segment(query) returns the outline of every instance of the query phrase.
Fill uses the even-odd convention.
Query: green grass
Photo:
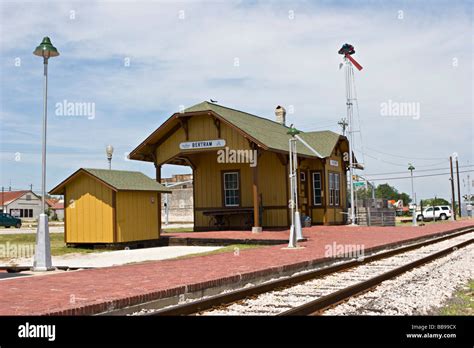
[[[64,239],[64,233],[50,233],[51,247],[51,254],[54,256],[58,256],[66,254],[75,253],[90,253],[94,252],[107,251],[105,250],[100,250],[89,248],[69,248],[65,246]],[[36,234],[32,233],[26,234],[4,234],[0,235],[0,245],[4,245],[8,242],[10,246],[19,245],[35,245],[36,238]],[[9,259],[9,257],[0,257],[0,260],[4,260]]]
[[[199,256],[218,254],[225,253],[229,253],[231,252],[236,254],[242,251],[242,250],[251,249],[262,247],[265,247],[265,245],[243,244],[232,244],[227,246],[226,246],[219,249],[207,252],[202,253],[198,253],[186,255],[175,258],[173,259],[181,259]]]
[[[467,315],[474,316],[474,280],[470,280],[466,286],[456,292],[453,298],[448,301],[445,307],[441,308],[439,312],[440,315]]]

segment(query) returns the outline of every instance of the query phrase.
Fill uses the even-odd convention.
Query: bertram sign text
[[[222,147],[226,145],[226,141],[223,139],[219,139],[215,140],[206,140],[200,141],[184,142],[180,143],[180,149],[184,150],[191,149],[196,149],[211,148]]]

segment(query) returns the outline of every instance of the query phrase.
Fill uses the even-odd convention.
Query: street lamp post
[[[111,170],[111,165],[112,157],[114,149],[112,145],[108,145],[106,148],[106,152],[109,166],[109,170]]]
[[[411,174],[411,186],[412,196],[414,200],[412,218],[412,224],[413,226],[417,226],[416,215],[416,202],[414,190],[413,175],[413,170],[415,170],[415,168],[410,162],[409,165],[408,170],[410,170]]]
[[[46,211],[45,195],[46,177],[46,145],[47,123],[47,99],[48,77],[48,62],[49,58],[58,56],[59,54],[58,50],[53,46],[49,37],[44,37],[40,45],[34,50],[33,54],[40,57],[43,57],[44,71],[44,99],[43,122],[42,147],[42,191],[41,212],[39,216],[36,239],[36,245],[33,268],[34,271],[44,271],[53,270],[51,258],[48,218]]]

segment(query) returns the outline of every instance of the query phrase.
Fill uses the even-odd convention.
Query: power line
[[[337,125],[337,123],[332,123],[330,124],[321,126],[314,128],[312,127],[309,129],[304,130],[304,132],[309,132],[318,130],[325,129],[332,127],[336,127]],[[305,128],[307,128],[303,126],[302,128],[302,125],[297,126],[302,129]]]
[[[406,179],[410,179],[411,177],[412,176],[406,176],[404,177],[398,177],[386,178],[370,179],[370,181],[378,181],[389,180]],[[451,173],[440,173],[438,174],[430,174],[414,176],[413,177],[414,178],[431,177],[436,176],[451,175]],[[459,173],[461,173],[474,172],[474,170],[467,170],[463,171],[459,171]]]
[[[382,162],[396,166],[402,167],[406,167],[408,165],[406,164],[397,163],[393,162],[384,160],[366,153],[365,155],[368,156],[368,157],[376,160]],[[443,163],[448,159],[446,159],[441,162],[439,162],[427,165],[418,165],[418,167],[420,167],[424,168],[433,166],[438,165]],[[357,151],[362,151],[357,149]]]
[[[380,173],[368,174],[364,174],[364,176],[372,176],[385,175],[400,174],[404,174],[408,173],[405,171],[401,171],[403,172],[394,172]],[[426,169],[416,170],[416,172],[436,171],[439,170],[449,170],[449,168],[435,168],[431,169]],[[459,166],[460,168],[473,167],[474,167],[474,165],[462,165],[464,166]]]
[[[449,158],[447,157],[439,157],[425,158],[401,156],[402,155],[396,155],[384,152],[368,147],[365,147],[368,149],[372,151],[387,155],[389,156],[401,158],[411,160],[445,160]]]

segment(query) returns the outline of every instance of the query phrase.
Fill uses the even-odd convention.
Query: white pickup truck
[[[452,216],[452,212],[450,206],[435,206],[434,209],[434,213],[436,220],[445,220],[451,217]],[[421,213],[417,211],[417,220],[420,221],[424,221],[433,220],[433,207],[426,207]]]

